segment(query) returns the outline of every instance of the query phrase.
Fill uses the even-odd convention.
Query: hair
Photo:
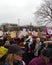
[[[8,54],[7,58],[6,59],[7,63],[8,61],[10,65],[13,65],[13,58],[14,54]]]
[[[50,57],[50,63],[52,63],[52,57]]]
[[[43,50],[42,48],[41,54],[46,57],[50,57],[50,49],[48,48],[44,48]]]

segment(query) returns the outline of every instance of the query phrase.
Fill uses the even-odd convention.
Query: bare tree
[[[43,25],[43,24],[47,25],[48,23],[52,22],[52,0],[44,0],[44,1],[37,11],[35,13],[36,18],[39,25]]]

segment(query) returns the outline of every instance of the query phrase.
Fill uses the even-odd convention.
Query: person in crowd
[[[39,56],[41,54],[41,50],[46,47],[46,44],[44,43],[45,39],[44,38],[40,38],[40,42],[41,42],[40,48],[38,54]]]
[[[3,36],[3,45],[5,45],[6,41],[9,41],[9,43],[11,39],[10,35],[6,33],[7,34]],[[11,44],[11,43],[10,42],[10,44]]]
[[[15,43],[16,43],[13,38],[9,38],[11,39],[9,40],[11,45]]]
[[[21,49],[17,44],[12,44],[9,48],[7,57],[6,58],[6,63],[5,61],[4,65],[25,65],[25,63],[22,59],[22,54],[25,52],[22,50]]]
[[[29,65],[47,65],[49,63],[50,53],[50,49],[46,48],[48,49],[44,49],[41,51],[41,55],[40,56],[33,59],[29,62]]]
[[[0,36],[0,46],[3,46],[4,45],[3,36],[4,35]]]
[[[31,59],[34,58],[34,51],[36,44],[36,37],[33,36],[33,41],[31,45],[30,44],[31,54]]]
[[[23,60],[25,61],[26,65],[28,65],[29,61],[31,60],[30,57],[30,53],[27,53],[30,51],[28,46],[28,42],[26,42],[25,47],[24,51],[25,49],[25,53],[23,55]]]
[[[31,45],[33,41],[32,39],[32,35],[29,35],[31,36],[26,35],[26,39],[25,40],[26,44],[24,45],[25,49],[24,47],[25,52],[23,56],[23,59],[26,63],[28,65],[29,62],[32,58],[31,46]]]
[[[25,45],[25,54],[23,56],[24,61],[28,64],[30,60],[31,60],[35,57],[39,56],[41,51],[44,47],[43,43],[40,42],[40,38],[36,38],[35,40],[33,37],[33,41],[31,45],[30,46],[30,50],[28,46],[28,40],[27,43]]]
[[[20,45],[21,40],[19,39],[21,38],[15,38],[14,40],[16,44]]]
[[[50,57],[50,62],[46,65],[52,65],[52,57]]]
[[[3,46],[3,41],[4,40],[0,39],[0,46]]]
[[[35,52],[34,51],[36,44],[36,37],[33,36],[33,41],[31,45],[30,44],[31,52]]]
[[[52,65],[52,48],[50,48],[50,60],[48,64],[46,65]]]
[[[41,47],[41,45],[40,38],[36,38],[36,42],[34,52],[34,56],[36,57],[40,55],[39,52],[41,51],[39,51]]]
[[[11,45],[9,40],[7,40],[4,45],[4,47],[8,49],[10,45]]]
[[[48,48],[52,48],[52,43],[48,43],[47,49]]]
[[[29,42],[28,43],[29,48],[30,48],[30,44],[31,45],[33,41],[32,36],[32,34],[29,34],[28,38],[25,40]]]

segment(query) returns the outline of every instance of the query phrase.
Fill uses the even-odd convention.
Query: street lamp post
[[[18,17],[18,32],[20,30],[19,25],[20,27],[20,19]]]

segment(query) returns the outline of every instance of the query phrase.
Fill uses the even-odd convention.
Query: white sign
[[[24,31],[26,31],[25,27],[23,30]]]
[[[33,36],[38,36],[38,32],[34,31],[33,32]]]
[[[1,32],[0,30],[0,36],[4,35],[3,34],[2,30]]]
[[[48,34],[52,34],[52,30],[50,29],[47,30]]]

